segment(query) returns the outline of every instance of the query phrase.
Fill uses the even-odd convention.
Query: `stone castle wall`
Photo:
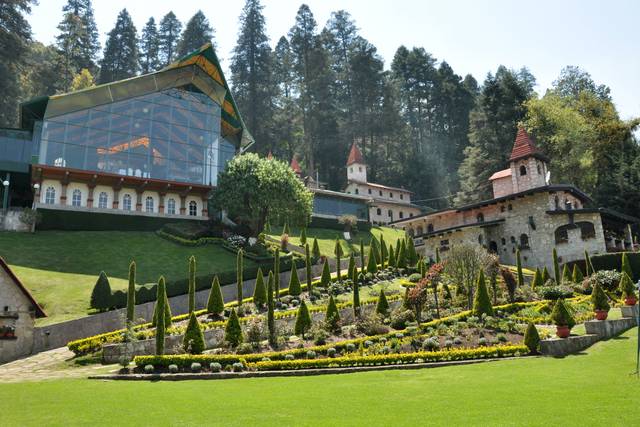
[[[0,325],[7,325],[15,327],[15,339],[0,338],[0,364],[31,353],[33,345],[34,321],[34,317],[33,306],[31,302],[17,286],[4,269],[0,268]]]

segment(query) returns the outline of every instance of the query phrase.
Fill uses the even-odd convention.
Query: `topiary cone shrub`
[[[625,301],[625,305],[634,306],[637,302],[636,291],[635,287],[632,282],[631,278],[623,271],[619,285],[619,288]]]
[[[312,327],[312,322],[310,314],[306,305],[305,301],[303,300],[300,305],[298,311],[295,323],[294,330],[294,334],[301,336],[302,339],[305,339],[305,333]]]
[[[336,304],[333,296],[330,296],[325,315],[325,325],[326,329],[334,333],[340,331],[340,315]]]
[[[524,343],[529,350],[531,354],[537,354],[539,349],[540,342],[540,338],[537,329],[534,324],[535,323],[530,322],[525,332],[524,337]]]
[[[483,313],[487,316],[493,316],[493,309],[487,289],[483,270],[480,270],[476,291],[474,298],[473,309],[473,316],[481,317]]]
[[[226,324],[225,330],[224,341],[228,343],[232,347],[236,347],[243,342],[242,328],[241,327],[238,316],[235,309],[232,309],[231,313]]]
[[[606,320],[610,306],[607,297],[599,283],[596,282],[594,286],[592,291],[591,300],[596,317],[597,320]]]
[[[197,319],[195,312],[192,311],[190,314],[188,325],[184,335],[183,342],[183,347],[186,352],[192,354],[201,354],[205,349],[205,342],[203,333],[200,324]]]
[[[555,323],[557,330],[556,335],[560,338],[567,338],[570,334],[570,330],[575,324],[575,320],[573,316],[567,307],[564,299],[558,299],[555,304],[553,310],[551,314],[551,320]]]
[[[322,287],[327,288],[331,281],[331,276],[327,259],[325,259],[323,266],[320,283]]]
[[[389,310],[389,305],[385,294],[383,289],[381,289],[380,292],[378,300],[376,306],[376,313],[384,318],[388,316]]]

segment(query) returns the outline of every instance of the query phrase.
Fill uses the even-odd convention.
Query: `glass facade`
[[[351,200],[339,197],[333,197],[319,193],[314,193],[313,212],[316,214],[339,216],[347,214],[354,215],[360,220],[368,220],[368,207],[364,201],[360,202],[355,200]]]
[[[41,138],[39,142],[39,163],[47,165],[155,179],[210,185],[216,185],[218,174],[235,154],[235,146],[220,136],[220,106],[195,88],[184,87],[166,90],[47,118],[43,121]]]
[[[32,139],[31,132],[22,130],[8,129],[0,129],[0,161],[14,162],[19,163],[31,163],[32,145]]]

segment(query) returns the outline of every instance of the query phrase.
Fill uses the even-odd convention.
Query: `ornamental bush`
[[[340,328],[340,315],[336,304],[333,296],[330,296],[325,315],[325,325],[326,329],[332,332],[337,332]]]
[[[534,289],[538,287],[544,286],[543,275],[539,268],[536,268],[532,282],[532,288],[534,288]]]
[[[370,273],[375,274],[378,270],[377,266],[377,262],[375,254],[375,250],[373,244],[369,247],[367,266],[367,273]]]
[[[407,266],[407,262],[406,247],[405,240],[401,240],[403,241],[400,244],[399,249],[396,254],[396,267],[399,268],[406,268]]]
[[[302,300],[298,310],[294,330],[295,334],[300,336],[305,340],[305,333],[311,328],[312,324],[311,317],[306,304],[304,300]]]
[[[622,252],[621,269],[621,273],[626,273],[630,278],[634,277],[629,260],[628,256],[626,252]]]
[[[553,264],[554,272],[554,279],[558,285],[559,284],[560,284],[562,279],[561,274],[557,252],[556,248],[554,246],[552,253]]]
[[[390,244],[389,247],[388,254],[389,252],[388,259],[388,265],[391,266],[395,266],[396,264],[396,258],[394,249],[392,244]]]
[[[551,314],[551,319],[556,326],[566,326],[571,329],[575,324],[575,320],[573,316],[567,307],[564,299],[558,299],[555,304]]]
[[[361,308],[359,290],[359,285],[358,280],[357,280],[353,282],[353,307],[354,315],[357,319],[360,316],[361,312]],[[363,279],[365,277],[361,275]]]
[[[584,276],[581,269],[580,268],[577,263],[573,265],[572,278],[573,283],[577,283],[579,284],[583,282],[584,278]]]
[[[261,268],[258,268],[255,285],[254,287],[253,300],[254,305],[258,308],[262,308],[266,304],[267,296],[263,273]],[[295,265],[291,267],[295,269]]]
[[[280,279],[280,249],[276,248],[274,256],[274,262],[273,279],[274,277],[273,289],[276,299],[279,299]]]
[[[320,285],[326,288],[331,282],[331,276],[329,267],[328,263],[328,259],[325,259],[321,276]]]
[[[307,228],[302,228],[301,232],[300,239],[301,246],[305,246],[307,242],[306,229]]]
[[[340,281],[342,276],[341,273],[341,258],[344,253],[344,252],[339,239],[337,237],[336,239],[334,249],[334,254],[336,257],[336,264],[337,280]]]
[[[383,289],[381,289],[380,292],[378,300],[376,306],[376,313],[384,317],[388,316],[389,310],[389,304]]]
[[[301,284],[298,277],[298,273],[295,264],[292,264],[290,275],[289,286],[288,291],[289,295],[294,296],[299,296],[301,293]]]
[[[568,264],[564,264],[562,272],[562,283],[571,283],[572,281],[572,277],[571,272],[569,268]]]
[[[546,266],[543,268],[542,275],[542,281],[543,283],[547,283],[550,279],[550,275],[548,270]]]
[[[213,280],[207,304],[207,313],[217,316],[221,316],[224,311],[224,302],[219,281],[217,274]]]
[[[188,288],[188,312],[190,313],[195,311],[195,303],[196,281],[196,258],[192,255],[189,259],[189,265]]]
[[[493,316],[493,308],[491,304],[490,298],[486,286],[485,279],[483,270],[480,270],[475,294],[474,298],[473,309],[472,311],[474,316],[480,317],[483,313],[488,316]]]
[[[524,335],[524,343],[532,354],[536,354],[538,351],[540,343],[540,339],[539,334],[536,327],[531,321],[528,325]]]
[[[316,261],[321,258],[321,254],[317,238],[314,237],[313,243],[312,246],[312,251],[313,259]]]
[[[164,354],[165,338],[165,316],[162,315],[165,313],[166,295],[165,281],[163,276],[161,276],[158,283],[157,292],[157,300],[155,309],[156,325],[155,348],[155,354],[160,355]]]
[[[220,372],[221,372],[222,368],[222,366],[221,364],[216,362],[212,362],[209,366],[210,371],[215,373]]]
[[[236,271],[237,277],[236,281],[237,293],[237,301],[238,307],[241,307],[243,299],[243,250],[239,249],[237,253],[237,262]]]
[[[518,287],[523,287],[524,285],[524,274],[523,276],[521,257],[520,249],[516,249],[516,257],[517,275],[517,279]]]
[[[305,267],[306,277],[307,291],[309,295],[312,295],[313,290],[312,277],[312,267],[309,244],[305,244]]]
[[[183,342],[183,347],[186,352],[192,354],[201,354],[205,349],[205,342],[203,333],[199,322],[193,310],[190,314],[188,325],[184,335]]]
[[[623,273],[619,283],[619,289],[622,293],[623,298],[630,298],[636,296],[636,290],[630,277],[627,273]]]
[[[591,299],[594,311],[598,310],[609,311],[610,307],[607,297],[602,288],[597,282],[593,288]]]
[[[90,299],[90,307],[96,309],[101,312],[107,311],[111,306],[111,295],[112,295],[109,281],[107,276],[105,272],[101,271],[99,276],[93,289]]]
[[[226,323],[224,340],[229,343],[229,346],[236,347],[243,342],[242,328],[241,327],[238,316],[235,309],[232,309],[230,316]]]
[[[347,272],[347,278],[353,280],[354,276],[354,269],[356,269],[355,263],[355,259],[352,251],[349,258],[349,262]]]
[[[129,267],[129,274],[128,278],[129,280],[127,294],[127,316],[126,318],[127,322],[133,322],[135,319],[135,290],[136,268],[136,264],[133,260]]]

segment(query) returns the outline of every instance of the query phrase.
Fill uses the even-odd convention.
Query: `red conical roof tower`
[[[290,166],[297,175],[300,176],[302,175],[302,171],[300,166],[295,157],[296,156],[294,156],[291,161]]]
[[[529,135],[523,127],[519,127],[513,148],[510,156],[509,161],[514,161],[528,157],[537,157],[546,160],[546,157],[540,152],[538,150]]]
[[[358,145],[354,142],[351,147],[351,148],[346,165],[349,166],[355,163],[364,164],[364,160],[361,152],[357,146]]]

